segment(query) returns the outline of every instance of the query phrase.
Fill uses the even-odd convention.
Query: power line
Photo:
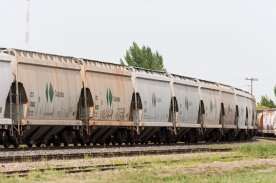
[[[244,79],[250,81],[251,94],[253,94],[253,82],[258,81],[258,78],[248,77]]]

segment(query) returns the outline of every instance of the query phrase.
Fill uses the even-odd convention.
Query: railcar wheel
[[[25,144],[29,147],[27,148],[32,148],[33,146],[33,144],[29,142],[28,142]]]
[[[3,143],[3,146],[6,148],[8,148],[10,145],[9,139],[6,131],[3,131],[2,134],[1,138]]]
[[[56,147],[60,147],[61,145],[61,143],[59,142],[55,142],[52,144]]]
[[[18,141],[17,137],[13,136],[14,137],[10,137],[11,141],[11,144],[15,147],[13,148],[18,148],[19,146],[19,139]]]
[[[35,145],[37,146],[35,147],[41,147],[42,145],[42,143],[41,142],[37,142]]]
[[[61,146],[61,138],[59,136],[55,135],[54,135],[52,139],[53,145],[53,146],[57,147]]]
[[[198,134],[196,129],[192,129],[187,133],[185,142],[188,144],[194,144],[198,142]]]
[[[111,138],[110,137],[105,140],[105,145],[110,145],[111,141]]]
[[[116,140],[119,145],[122,145],[124,142],[126,144],[127,143],[128,135],[127,131],[123,130],[119,130],[116,134],[115,137],[116,135]]]

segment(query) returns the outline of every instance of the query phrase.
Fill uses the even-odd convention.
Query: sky
[[[270,0],[159,0],[47,0],[31,0],[29,29],[26,25],[26,0],[0,0],[0,15],[1,19],[0,34],[0,47],[8,47],[26,49],[78,57],[82,57],[117,63],[124,55],[126,50],[134,41],[141,45],[146,45],[157,51],[163,56],[165,66],[169,72],[229,84],[246,90],[250,89],[249,82],[244,79],[248,77],[255,77],[260,80],[254,84],[254,93],[257,99],[262,95],[267,95],[273,97],[273,87],[276,83],[274,75],[276,68],[276,0]],[[28,28],[30,35],[29,44],[25,45],[25,33]]]

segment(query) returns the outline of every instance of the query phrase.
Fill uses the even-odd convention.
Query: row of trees
[[[257,107],[260,109],[267,108],[276,108],[276,104],[275,103],[270,97],[266,96],[261,96],[261,99],[259,103],[257,103]],[[273,90],[274,94],[275,98],[276,96],[276,85]]]

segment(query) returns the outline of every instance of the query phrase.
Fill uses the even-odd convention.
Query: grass
[[[241,146],[238,150],[241,154],[253,157],[260,158],[264,158],[275,157],[276,155],[276,144],[272,143],[265,143],[261,144],[249,144]]]
[[[115,182],[126,183],[134,183],[138,182],[145,183],[151,182],[170,183],[182,182],[195,183],[229,183],[233,182],[237,183],[241,182],[268,183],[276,182],[276,166],[269,164],[256,164],[252,163],[248,165],[241,164],[239,165],[240,162],[256,161],[260,159],[269,158],[276,161],[276,143],[261,142],[263,143],[246,144],[236,148],[235,151],[226,153],[202,153],[190,155],[183,155],[179,154],[175,155],[146,156],[106,158],[101,160],[97,159],[92,159],[86,156],[85,161],[104,161],[104,163],[117,164],[122,164],[127,163],[128,165],[119,169],[104,171],[97,170],[92,172],[73,174],[69,175],[59,171],[33,172],[26,177],[18,177],[16,176],[9,178],[0,175],[0,182],[11,183],[43,182],[52,183],[56,182],[63,183],[79,182],[84,183],[94,183],[98,182],[105,183]]]

